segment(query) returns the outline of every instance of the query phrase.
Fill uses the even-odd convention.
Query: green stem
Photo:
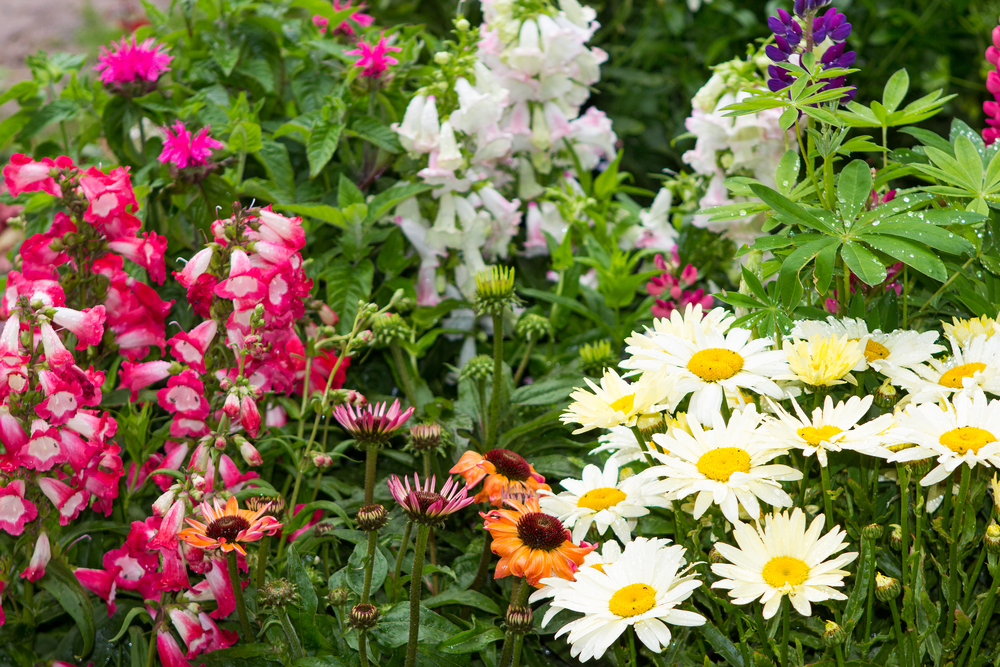
[[[366,604],[369,602],[371,585],[373,574],[374,557],[377,545],[377,541],[378,531],[369,531],[368,536],[367,555],[366,555],[364,580],[361,603]]]
[[[525,372],[530,359],[530,356],[536,342],[532,339],[529,339],[526,344],[526,348],[513,379],[513,383],[515,387],[519,384]]]
[[[874,563],[876,551],[875,540],[870,538],[862,538],[861,547],[863,552],[862,557],[867,560],[867,568],[871,575],[870,579],[865,583],[867,586],[867,599],[865,617],[865,632],[862,640],[868,642],[871,636],[871,626],[873,618],[873,604],[875,589],[874,577],[875,577]]]
[[[494,366],[493,377],[493,392],[491,398],[489,419],[487,427],[486,450],[492,449],[496,441],[500,409],[500,401],[502,389],[503,338],[503,327],[504,317],[502,312],[493,315]]]
[[[423,452],[423,474],[425,479],[430,478],[431,474],[431,462],[432,452],[428,450]]]
[[[482,435],[482,442],[484,446],[487,441],[488,435],[488,412],[486,402],[486,378],[481,378],[477,380],[477,390],[479,402],[480,427]],[[488,448],[487,446],[484,450],[485,452]]]
[[[492,537],[488,532],[485,536],[484,544],[476,576],[470,588],[477,592],[482,586],[486,579],[493,555],[491,547],[492,541]]]
[[[640,450],[649,466],[655,465],[655,462],[651,454],[655,449],[651,443],[647,442],[637,426],[633,426],[631,429],[639,445]]]
[[[782,608],[782,638],[780,647],[781,659],[780,664],[784,667],[788,667],[788,661],[787,657],[790,628],[790,608],[791,604],[786,595],[781,604]]]
[[[841,254],[842,269],[843,273],[843,280],[841,300],[841,315],[845,318],[848,314],[850,299],[850,270],[847,265],[846,261]]]
[[[367,655],[367,631],[365,629],[359,633],[359,642],[358,644],[361,667],[369,667],[369,663]]]
[[[412,406],[416,406],[416,399],[413,387],[403,354],[402,348],[397,340],[393,339],[389,346],[393,360],[405,396],[407,400]]]
[[[968,580],[968,585],[962,604],[963,609],[968,609],[976,586],[975,585],[978,580],[985,558],[987,552],[985,548],[980,548],[976,563],[975,563],[972,576]]]
[[[405,664],[404,667],[411,667],[415,666],[420,623],[419,617],[424,553],[426,549],[430,528],[424,524],[420,524],[417,529],[417,533],[412,570],[410,579],[409,634]]]
[[[299,658],[304,657],[304,652],[300,641],[283,607],[277,607],[277,614],[281,625],[290,647],[293,658]]]
[[[909,494],[910,471],[903,464],[897,464],[897,473],[900,489],[900,521],[901,543],[901,583],[904,588],[913,584],[909,574],[909,539],[910,535],[908,526],[910,505]]]
[[[376,473],[378,450],[378,446],[374,444],[368,444],[366,448],[366,470],[365,481],[364,504],[368,505],[373,503],[374,490]]]
[[[976,622],[971,635],[973,639],[971,644],[967,644],[959,659],[955,664],[958,667],[963,667],[965,663],[966,655],[971,649],[971,655],[976,657],[984,635],[992,618],[992,614],[1000,584],[1000,577],[994,576],[992,582],[988,595],[976,617]]]
[[[825,193],[825,197],[827,206],[831,211],[835,210],[834,183],[833,157],[825,156],[823,166],[823,177]]]
[[[509,628],[506,633],[498,667],[518,667],[524,633]],[[525,606],[532,587],[525,579],[518,577],[513,583],[508,611],[514,608]]]
[[[259,543],[256,571],[256,586],[258,599],[259,601],[260,591],[264,587],[266,579],[266,567],[270,549],[271,536],[265,532]]]
[[[234,550],[227,553],[228,572],[235,599],[238,614],[240,623],[243,633],[245,643],[252,643],[255,637],[251,630],[241,584],[237,561],[237,552]]]
[[[413,523],[408,521],[405,527],[395,565],[393,576],[393,605],[396,602],[400,588],[399,583],[403,559],[409,543]]]
[[[949,551],[949,591],[947,599],[948,605],[947,618],[947,630],[946,637],[950,637],[955,623],[955,613],[958,594],[959,574],[960,566],[959,562],[958,549],[964,523],[967,496],[971,479],[971,468],[963,463],[961,475],[960,489],[955,507],[955,515],[952,520],[951,529],[951,543]],[[951,493],[950,482],[946,487],[945,493]]]
[[[837,667],[844,667],[844,662],[842,650],[841,646],[837,644],[834,648],[834,650]]]
[[[778,658],[774,651],[772,644],[769,640],[765,628],[765,623],[762,612],[764,606],[756,603],[755,608],[755,614],[753,618],[756,632],[762,648],[768,654],[772,661],[777,662]],[[782,662],[782,667],[785,667]]]
[[[821,465],[821,489],[823,496],[824,506],[824,510],[826,518],[826,526],[827,530],[832,529],[835,524],[833,515],[832,500],[830,493],[831,486],[829,469],[828,465]]]
[[[629,648],[632,667],[638,667],[637,658],[637,654],[635,645],[634,626],[629,624],[627,631],[629,644]]]
[[[897,644],[897,650],[900,656],[899,665],[907,664],[906,657],[908,652],[906,644],[903,641],[903,636],[901,623],[895,598],[889,601],[893,622],[894,632]]]

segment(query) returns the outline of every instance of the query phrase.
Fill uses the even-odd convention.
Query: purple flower
[[[831,43],[820,58],[822,69],[845,69],[851,67],[856,59],[856,52],[846,50],[846,41],[851,33],[851,24],[847,22],[846,16],[833,7],[829,7],[831,0],[796,0],[793,7],[795,16],[790,15],[786,10],[777,9],[778,15],[769,18],[768,25],[775,36],[775,42],[765,47],[766,56],[776,65],[769,66],[768,88],[774,93],[792,85],[797,78],[779,64],[788,62],[798,64],[800,55],[827,41]],[[845,87],[846,76],[839,76],[828,80],[822,90],[829,90]],[[853,87],[841,97],[841,102],[852,101],[857,91]],[[811,23],[811,29],[805,32],[802,27]],[[819,11],[828,7],[827,11],[820,15]]]
[[[460,486],[450,476],[439,493],[436,489],[436,482],[433,476],[421,483],[418,475],[414,473],[412,488],[408,478],[401,479],[394,475],[389,478],[388,485],[393,497],[412,521],[430,525],[439,524],[448,516],[472,503],[475,499],[468,496],[468,486]]]

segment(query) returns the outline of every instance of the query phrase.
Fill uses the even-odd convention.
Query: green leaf
[[[529,288],[524,288],[519,291],[523,295],[558,304],[590,320],[596,324],[606,333],[611,336],[612,332],[608,325],[600,315],[590,310],[575,300],[561,295],[546,291]]]
[[[409,634],[409,602],[399,602],[386,614],[375,628],[370,631],[370,636],[379,644],[390,649],[400,647],[407,643]],[[423,606],[419,610],[419,641],[437,644],[446,641],[457,633],[458,629],[454,624]]]
[[[137,615],[144,614],[151,624],[154,620],[143,606],[135,607],[130,610],[123,621],[119,632],[107,641],[114,642],[121,638],[128,630]]]
[[[365,200],[364,196],[351,179],[341,173],[338,184],[338,206],[343,209],[354,204],[364,204]]]
[[[394,186],[374,196],[370,202],[368,217],[369,221],[378,221],[397,205],[407,199],[431,190],[431,186],[422,184],[410,184],[402,183]]]
[[[79,660],[90,654],[94,647],[96,628],[93,608],[88,594],[82,587],[76,577],[70,569],[62,560],[52,559],[46,567],[46,574],[36,583],[42,588],[52,595],[69,615],[73,618],[77,625],[83,640],[83,649],[80,655],[76,656]]]
[[[750,186],[755,195],[774,210],[776,217],[786,224],[792,225],[799,224],[821,232],[833,233],[832,226],[818,218],[790,200],[774,190],[761,184],[755,184]]]
[[[13,137],[28,123],[32,116],[31,110],[21,110],[0,122],[0,148],[6,146]]]
[[[782,194],[787,196],[795,186],[801,169],[801,162],[798,150],[788,149],[779,161],[775,176],[778,190]]]
[[[712,623],[708,622],[701,626],[702,633],[706,640],[712,647],[720,655],[733,667],[746,667],[743,656],[731,640],[719,631]]]
[[[891,113],[895,112],[907,94],[909,87],[909,77],[906,69],[904,68],[894,73],[887,82],[884,88],[882,102],[887,111]]]
[[[231,132],[229,138],[229,150],[235,153],[242,153],[240,152],[252,153],[259,151],[263,148],[261,128],[259,124],[248,121],[242,121],[235,126]]]
[[[936,255],[920,245],[904,239],[872,234],[859,235],[858,239],[875,249],[886,254],[928,276],[942,282],[947,279],[947,272],[943,263]]]
[[[331,26],[336,26],[349,18],[357,10],[356,8],[336,11],[331,4],[322,0],[294,0],[290,3],[290,7],[297,7],[306,9],[310,14],[323,16],[328,19]]]
[[[789,107],[781,114],[778,121],[781,128],[786,131],[790,129],[794,125],[798,115],[798,110],[794,107]]]
[[[39,87],[37,82],[28,80],[30,81],[22,81],[14,85],[1,95],[0,93],[0,106],[1,106],[14,99],[22,100],[37,95]]]
[[[360,118],[352,124],[351,131],[360,138],[380,148],[393,153],[399,153],[403,150],[394,131],[376,118],[365,116]]]
[[[860,244],[849,241],[841,248],[841,254],[849,269],[866,284],[872,286],[882,283],[886,278],[887,273],[885,267],[873,253]]]
[[[327,302],[339,316],[338,329],[342,334],[350,331],[357,313],[359,300],[368,300],[371,291],[374,272],[374,266],[368,258],[363,259],[355,265],[345,258],[339,257],[333,260],[321,276],[327,283]]]
[[[456,654],[462,654],[479,652],[491,644],[504,639],[504,634],[501,630],[490,623],[474,618],[474,627],[470,629],[452,636],[438,644],[437,649],[443,653]]]
[[[307,144],[307,151],[310,179],[314,179],[323,169],[333,156],[338,146],[340,135],[343,129],[343,124],[327,121],[314,125]]]
[[[977,190],[982,186],[983,178],[983,161],[973,142],[967,137],[963,135],[958,138],[955,142],[955,158],[958,163],[966,175],[966,179]]]
[[[283,144],[275,141],[268,140],[263,142],[261,149],[254,153],[264,168],[269,178],[286,194],[289,201],[294,197],[295,187],[295,179],[287,149]]]
[[[836,238],[826,238],[803,245],[798,248],[783,260],[779,274],[780,281],[783,287],[782,294],[783,300],[787,301],[795,285],[799,284],[798,275],[802,268],[822,251],[831,246],[837,247],[841,242]]]
[[[70,119],[79,111],[78,103],[67,100],[57,100],[40,108],[32,115],[31,119],[21,130],[18,136],[19,141],[28,141],[49,124]]]
[[[346,223],[343,215],[339,209],[323,204],[286,204],[284,205],[275,205],[276,209],[299,215],[311,217],[341,228],[345,227]]]
[[[872,177],[870,167],[862,160],[854,160],[844,168],[840,175],[837,187],[837,195],[838,209],[841,216],[845,221],[853,221],[864,207],[871,195],[872,187]]]
[[[239,60],[241,49],[237,46],[220,43],[215,46],[212,50],[212,58],[222,71],[227,78],[232,72]]]
[[[358,595],[362,594],[365,575],[365,565],[367,558],[367,541],[357,543],[349,559],[346,579],[348,587]],[[381,550],[376,549],[374,555],[371,590],[378,590],[384,582],[388,571],[388,563]]]
[[[318,607],[318,599],[314,588],[294,544],[291,544],[287,552],[287,563],[288,577],[296,586],[299,601],[297,607],[297,612],[292,608],[291,619],[302,639],[307,645],[318,646],[330,648],[330,641],[319,629],[316,623],[316,615]]]
[[[434,609],[447,605],[461,605],[475,608],[497,616],[501,613],[499,606],[490,598],[483,594],[472,590],[460,590],[450,589],[422,601],[423,605],[430,609]]]
[[[571,391],[581,385],[579,378],[567,377],[558,377],[556,378],[548,378],[544,380],[517,388],[511,395],[510,400],[512,404],[531,406],[543,406],[555,404],[567,400]]]

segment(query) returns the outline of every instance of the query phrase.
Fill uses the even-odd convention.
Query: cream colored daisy
[[[877,329],[870,332],[864,320],[851,318],[838,319],[831,316],[826,321],[804,320],[798,322],[789,334],[791,338],[810,339],[814,336],[829,337],[847,337],[864,345],[862,357],[852,370],[863,371],[870,365],[878,371],[882,364],[889,363],[905,367],[927,362],[934,354],[946,350],[943,346],[935,344],[939,334],[933,331],[922,333],[910,330],[896,330],[887,334]]]
[[[782,398],[784,393],[772,378],[787,375],[787,367],[783,352],[768,349],[772,342],[766,338],[751,340],[751,331],[739,328],[730,328],[725,335],[716,330],[703,331],[695,327],[692,340],[666,333],[657,339],[662,348],[623,362],[622,367],[635,370],[664,372],[676,380],[675,391],[681,396],[691,394],[688,413],[703,423],[710,423],[713,415],[720,411],[725,392],[736,392],[742,388],[775,398]]]
[[[621,557],[622,547],[617,541],[607,540],[601,544],[600,549],[596,549],[586,555],[580,569],[592,568],[604,573],[604,567],[615,562]],[[558,577],[550,577],[540,580],[541,588],[533,592],[529,599],[529,603],[535,603],[545,599],[554,597],[559,590],[569,588],[575,581]],[[542,621],[542,627],[546,626],[552,618],[562,611],[561,607],[550,605]],[[664,538],[655,541],[666,545],[671,541]]]
[[[851,340],[847,335],[826,337],[815,335],[805,340],[789,340],[785,342],[784,348],[790,373],[782,378],[788,380],[799,381],[811,387],[826,387],[838,385],[847,382],[856,385],[856,380],[851,372],[864,358],[864,345],[859,340]]]
[[[556,638],[568,634],[572,656],[583,662],[603,656],[630,626],[634,628],[636,636],[650,650],[658,653],[672,641],[668,625],[699,626],[705,623],[705,618],[697,613],[676,609],[703,584],[685,563],[685,549],[678,545],[668,545],[665,540],[640,538],[629,543],[616,561],[600,568],[581,568],[576,574],[576,580],[556,589],[551,608],[576,612],[584,615],[568,623],[555,633]]]
[[[892,364],[884,364],[879,370],[895,384],[910,393],[906,400],[913,403],[934,402],[958,393],[967,393],[979,389],[995,395],[1000,395],[1000,336],[989,337],[982,335],[967,340],[963,346],[955,339],[949,339],[953,354],[944,360],[930,359],[927,363],[905,368]]]
[[[694,516],[699,519],[714,502],[730,522],[738,521],[740,505],[752,519],[761,516],[758,499],[776,507],[790,507],[793,501],[781,488],[780,481],[795,481],[802,478],[802,473],[788,466],[769,463],[774,459],[788,452],[783,446],[772,446],[757,429],[762,417],[751,404],[744,409],[733,412],[727,425],[720,414],[716,413],[710,430],[704,430],[698,421],[690,420],[691,434],[678,429],[670,434],[653,435],[654,442],[669,453],[653,453],[662,465],[651,467],[642,474],[663,478],[668,500],[678,500],[696,494]]]
[[[670,343],[659,339],[665,335],[675,336],[689,340],[694,340],[694,333],[696,329],[704,333],[714,331],[724,335],[735,319],[735,315],[721,307],[705,312],[700,304],[694,305],[688,304],[682,313],[679,309],[673,310],[668,318],[654,318],[652,330],[647,327],[643,334],[634,332],[626,341],[626,351],[632,358],[622,367],[638,367],[630,361],[635,360],[640,362],[648,357],[650,352],[660,352],[665,350],[664,343]]]
[[[979,336],[991,337],[996,332],[998,324],[996,320],[985,315],[978,318],[965,319],[961,319],[953,317],[951,324],[942,321],[942,326],[945,336],[956,340],[960,345],[964,345],[970,340]]]
[[[769,437],[789,448],[801,449],[806,457],[815,455],[823,467],[827,467],[827,452],[847,449],[873,455],[882,449],[887,441],[886,433],[893,425],[893,416],[882,415],[870,421],[861,423],[873,403],[872,395],[862,398],[855,396],[834,405],[832,396],[826,395],[823,407],[815,407],[810,418],[793,398],[792,403],[797,416],[790,415],[781,406],[771,402],[776,417],[765,417],[761,430]]]
[[[620,466],[639,460],[644,460],[648,449],[640,447],[635,435],[628,427],[614,427],[598,438],[599,446],[590,451],[590,455],[610,454],[610,459]],[[672,433],[674,429],[680,429],[690,433],[691,429],[685,412],[676,412],[673,417],[667,417],[663,419],[668,434]],[[642,429],[642,415],[636,424]],[[651,446],[659,448],[653,441]]]
[[[606,369],[599,388],[588,378],[583,378],[593,393],[578,388],[569,396],[574,400],[560,418],[565,423],[579,423],[581,427],[573,432],[577,434],[597,428],[609,428],[621,425],[632,427],[640,414],[673,409],[678,399],[674,391],[675,380],[665,374],[653,372],[643,373],[634,384],[620,377],[613,369]]]
[[[649,476],[633,475],[619,481],[619,465],[613,460],[608,460],[603,470],[595,465],[587,465],[583,470],[581,480],[566,479],[559,483],[566,491],[557,495],[543,491],[540,495],[539,503],[542,510],[559,518],[565,527],[572,530],[572,542],[579,543],[585,538],[591,526],[595,526],[599,535],[604,535],[609,527],[623,544],[629,542],[638,518],[649,514],[649,507],[666,507],[668,502],[663,495],[663,483]]]
[[[727,589],[734,604],[743,605],[759,599],[763,606],[763,618],[770,619],[778,612],[782,596],[787,596],[795,610],[805,616],[811,615],[811,603],[827,600],[846,600],[847,596],[833,588],[843,586],[843,577],[850,573],[840,568],[857,559],[858,552],[847,552],[828,560],[832,556],[848,547],[846,533],[838,526],[821,536],[826,516],[819,514],[806,529],[806,517],[801,509],[796,508],[791,512],[774,513],[765,517],[763,528],[739,522],[734,523],[733,536],[740,548],[721,542],[715,544],[715,548],[729,563],[712,564],[713,573],[725,578],[712,584],[712,588]]]
[[[982,391],[956,394],[951,401],[943,401],[939,403],[909,404],[904,411],[896,415],[896,428],[890,433],[895,442],[913,443],[915,446],[900,450],[887,460],[891,462],[912,461],[937,457],[938,465],[919,481],[924,487],[943,481],[964,463],[973,469],[977,465],[1000,469],[1000,400],[989,400]]]

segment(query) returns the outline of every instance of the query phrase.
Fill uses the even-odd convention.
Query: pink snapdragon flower
[[[93,69],[98,72],[101,80],[106,86],[118,87],[128,84],[154,84],[163,72],[168,71],[172,57],[163,50],[163,46],[155,43],[155,39],[151,37],[138,44],[134,36],[130,40],[123,37],[120,43],[112,42],[110,47],[101,47],[98,62]]]
[[[204,127],[197,134],[193,134],[185,127],[184,123],[178,120],[170,127],[161,128],[166,136],[163,149],[158,159],[162,164],[172,164],[179,169],[205,166],[212,154],[212,150],[222,148],[224,144],[209,136],[210,127]]]
[[[350,51],[346,51],[344,55],[355,55],[362,56],[355,63],[356,67],[363,68],[362,76],[373,78],[378,78],[388,67],[400,63],[397,59],[386,54],[390,52],[401,52],[401,48],[388,45],[384,37],[381,37],[377,43],[370,45],[364,41],[359,41],[357,47]]]
[[[1000,136],[1000,25],[993,27],[991,37],[992,44],[986,49],[985,58],[993,68],[988,74],[986,82],[987,89],[993,99],[983,103],[984,111],[987,117],[986,122],[989,127],[983,129],[982,135],[986,145],[992,145]]]
[[[357,11],[349,15],[349,19],[363,28],[371,26],[375,22],[375,18],[362,12],[365,7],[364,2],[357,6]],[[334,35],[343,35],[349,37],[354,35],[355,31],[348,20],[344,20],[333,32]],[[312,17],[313,23],[318,27],[321,34],[325,34],[327,32],[329,21],[326,17],[317,15]],[[352,4],[348,1],[341,3],[340,0],[333,0],[333,6],[335,11],[339,12],[350,8]]]

